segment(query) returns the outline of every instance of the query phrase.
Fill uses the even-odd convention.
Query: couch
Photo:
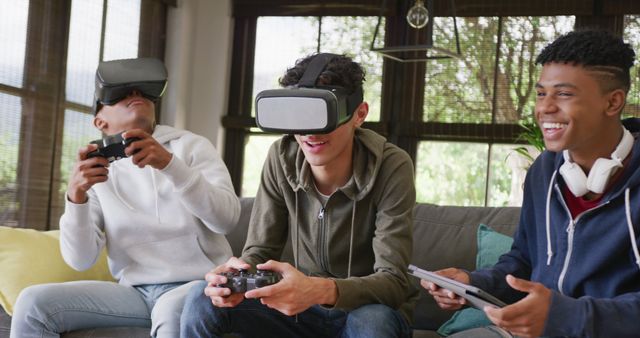
[[[476,231],[480,223],[487,224],[500,233],[512,236],[518,221],[520,209],[515,207],[474,207],[442,206],[422,203],[416,205],[414,212],[414,247],[412,264],[427,269],[434,270],[453,266],[471,270],[475,269],[477,245]],[[439,309],[431,297],[422,288],[414,315],[414,338],[439,337],[435,331],[439,326],[450,318],[452,313]],[[64,338],[90,337],[94,338],[109,337],[148,337],[149,330],[145,328],[110,328],[77,331],[63,334]],[[235,256],[239,255],[243,247],[253,202],[252,198],[241,198],[242,210],[239,222],[235,230],[227,236]],[[10,318],[0,307],[0,338],[9,338]],[[412,278],[418,288],[418,279]],[[284,255],[290,255],[289,249]]]

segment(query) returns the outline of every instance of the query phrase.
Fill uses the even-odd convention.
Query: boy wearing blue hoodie
[[[562,36],[546,47],[535,60],[543,68],[537,83],[536,119],[543,133],[546,149],[527,172],[520,222],[511,251],[501,257],[496,265],[489,269],[471,272],[450,268],[438,273],[488,291],[511,305],[501,308],[484,308],[485,313],[496,327],[460,332],[460,336],[495,337],[508,332],[519,337],[556,336],[575,337],[637,337],[640,327],[640,257],[638,249],[640,226],[640,145],[637,139],[640,128],[639,119],[620,120],[630,86],[629,68],[634,64],[635,52],[622,39],[602,31],[575,31]],[[423,284],[443,309],[457,309],[466,304],[464,300],[424,280]]]

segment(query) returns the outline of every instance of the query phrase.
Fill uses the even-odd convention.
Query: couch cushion
[[[101,338],[116,337],[139,338],[148,338],[149,336],[150,328],[142,328],[136,327],[134,328],[111,328],[95,329],[83,330],[62,334],[62,338]],[[6,313],[2,307],[0,307],[0,338],[10,338],[11,317]]]
[[[150,328],[134,327],[116,327],[112,328],[107,328],[95,329],[81,330],[68,333],[61,335],[62,338],[112,338],[116,337],[137,338],[148,338],[150,334]]]
[[[241,208],[241,212],[239,220],[235,228],[231,232],[226,235],[227,240],[228,240],[233,252],[233,255],[238,258],[241,254],[246,240],[248,227],[253,204],[254,198],[240,198]]]
[[[65,263],[59,250],[59,231],[39,231],[31,229],[12,228],[0,226],[0,304],[10,315],[13,311],[13,306],[20,292],[26,287],[37,284],[63,282],[77,280],[113,280],[107,266],[106,252],[104,251],[94,266],[87,270],[79,272],[74,270]]]
[[[501,233],[512,236],[515,231],[519,218],[520,208],[512,207],[503,207],[497,208],[483,207],[440,206],[432,204],[420,203],[414,209],[413,249],[412,264],[427,270],[437,270],[449,267],[456,267],[469,270],[475,269],[477,246],[477,229],[479,224],[484,223]],[[417,278],[412,278],[415,286],[421,289],[420,296],[414,314],[414,328],[435,330],[453,315],[453,312],[439,309],[432,297],[420,286]]]
[[[11,317],[6,313],[2,307],[0,307],[0,338],[9,338],[10,329],[11,323]]]

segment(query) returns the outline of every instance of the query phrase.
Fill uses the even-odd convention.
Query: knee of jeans
[[[368,304],[370,305],[365,305],[350,312],[348,316],[350,320],[354,320],[372,322],[380,322],[382,323],[387,322],[390,320],[394,320],[396,316],[395,311],[391,308],[385,305],[381,304]]]
[[[184,299],[184,305],[182,311],[181,322],[184,323],[194,320],[197,322],[200,315],[211,312],[213,307],[210,298],[203,293],[207,283],[203,281],[193,285]]]
[[[170,304],[163,302],[159,299],[154,306],[151,313],[151,320],[152,324],[151,337],[164,336],[158,332],[174,333],[175,334],[179,333],[179,325],[181,312],[182,308],[175,307]]]
[[[185,299],[190,289],[186,289],[183,287],[189,287],[186,285],[182,285],[168,291],[157,299],[151,313],[152,328],[151,332],[153,337],[167,337],[176,336],[179,334],[180,326],[179,326],[181,314],[185,303]]]
[[[379,304],[369,304],[356,309],[348,313],[345,329],[348,337],[355,336],[349,333],[357,332],[361,333],[354,335],[365,337],[370,335],[371,337],[376,336],[384,337],[385,336],[405,336],[404,331],[408,331],[408,324],[404,326],[404,320],[400,314],[395,310],[385,305]]]
[[[54,310],[52,307],[56,304],[51,298],[56,296],[55,292],[51,292],[47,284],[42,285],[36,285],[28,287],[22,290],[16,301],[12,318],[12,323],[16,325],[34,321],[37,323],[30,323],[31,325],[39,323],[44,323],[48,317],[50,312]]]

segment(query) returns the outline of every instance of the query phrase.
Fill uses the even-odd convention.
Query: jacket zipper
[[[327,264],[327,259],[325,255],[326,235],[325,207],[322,207],[318,215],[319,225],[320,223],[319,232],[319,236],[318,255],[320,262],[320,266],[323,271],[328,271]]]
[[[562,289],[565,277],[568,267],[573,248],[573,243],[575,227],[575,222],[571,218],[569,224],[566,230],[568,234],[568,247],[567,252],[561,273],[558,280],[558,289],[561,294],[565,294]]]
[[[564,263],[558,281],[558,291],[564,295],[563,286],[566,275],[573,250],[573,246],[575,227],[580,218],[584,215],[600,208],[608,204],[609,200],[599,205],[594,208],[587,210],[577,215],[578,216],[574,220],[568,207],[565,202],[563,196],[560,199],[564,208],[568,215],[570,220],[566,230],[568,234],[567,245],[567,253],[565,257]],[[556,183],[555,189],[558,196],[562,196],[559,186]]]

